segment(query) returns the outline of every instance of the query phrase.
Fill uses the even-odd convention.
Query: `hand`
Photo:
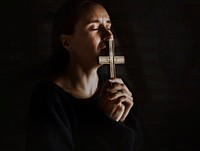
[[[117,121],[119,121],[123,122],[127,116],[134,103],[133,104],[133,99],[132,94],[126,86],[121,79],[117,78],[113,78],[115,79],[110,79],[106,84],[102,92],[102,94],[99,101],[99,106],[102,111],[107,115]]]

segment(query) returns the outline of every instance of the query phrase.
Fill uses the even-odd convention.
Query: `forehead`
[[[92,5],[87,7],[83,10],[81,15],[79,21],[83,22],[87,24],[87,23],[96,22],[105,22],[110,23],[110,18],[107,12],[104,7],[98,4],[94,5]]]

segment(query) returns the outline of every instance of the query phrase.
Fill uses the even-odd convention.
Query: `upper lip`
[[[104,41],[103,41],[99,44],[101,44],[101,49],[104,49],[108,46],[108,42]]]
[[[104,43],[101,49],[102,50],[106,48],[107,47]]]
[[[100,49],[100,54],[103,55],[109,55],[109,50],[108,41],[102,41]]]
[[[101,46],[101,50],[106,48],[107,47],[108,49],[108,41],[102,41]]]

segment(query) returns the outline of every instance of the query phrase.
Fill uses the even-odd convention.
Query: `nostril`
[[[103,31],[102,29],[102,37],[104,41],[108,41],[109,39],[113,39],[113,35],[111,30],[104,29]]]

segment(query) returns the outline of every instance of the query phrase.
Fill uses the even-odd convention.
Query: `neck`
[[[99,81],[97,72],[97,68],[92,68],[94,69],[84,67],[77,64],[71,64],[71,62],[68,66],[66,72],[61,75],[55,78],[54,82],[66,91],[75,97],[82,99],[88,98],[92,96],[96,91],[98,87],[98,81]]]

